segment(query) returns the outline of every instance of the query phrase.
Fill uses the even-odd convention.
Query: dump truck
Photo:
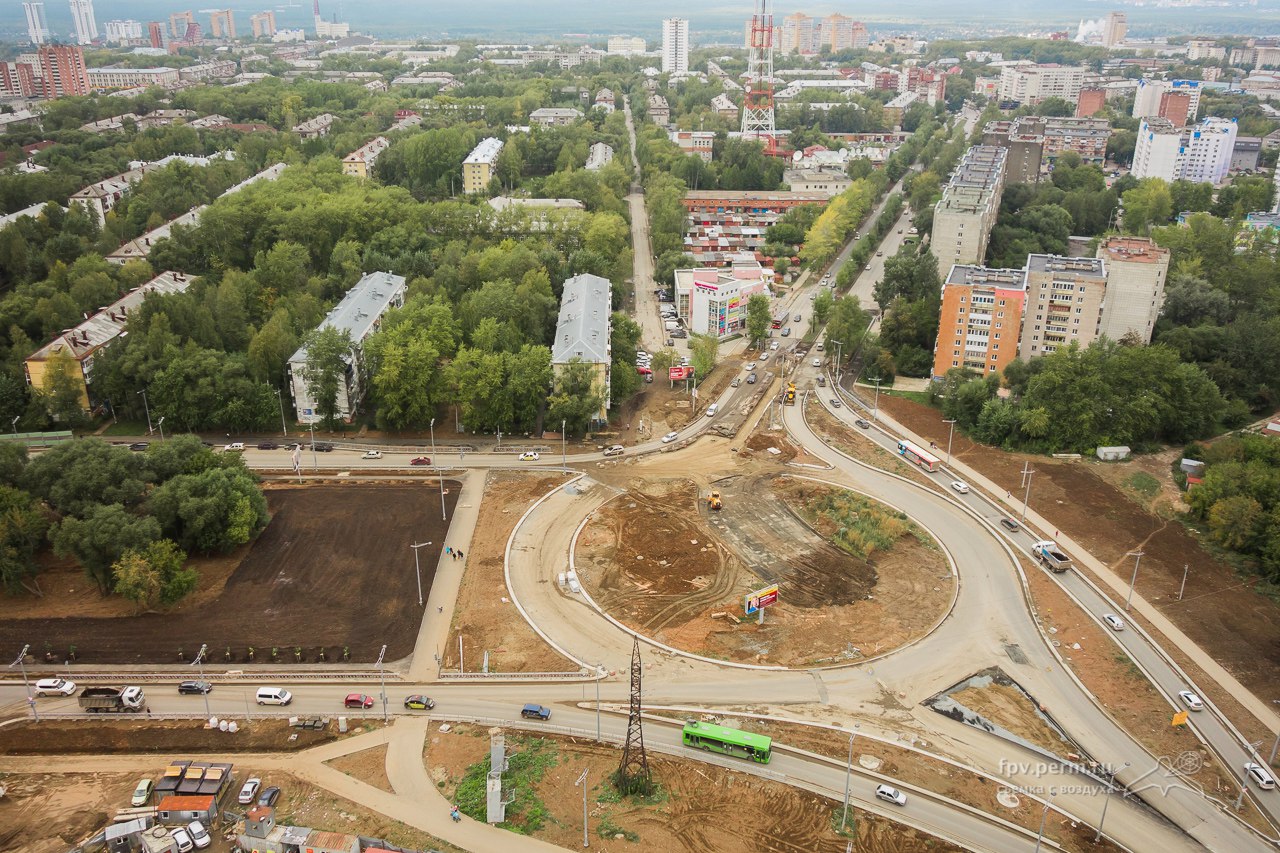
[[[1031,549],[1032,555],[1041,563],[1055,573],[1062,573],[1072,569],[1072,560],[1060,550],[1059,546],[1053,541],[1046,540],[1038,542],[1032,544]]]
[[[785,404],[788,405],[794,406],[796,401],[796,386],[794,382],[788,382],[787,388],[785,394]]]
[[[723,505],[721,496],[719,491],[712,491],[708,499],[708,506],[710,510],[717,511],[721,510]]]
[[[145,698],[141,687],[129,686],[125,687],[85,687],[78,697],[79,707],[91,713],[119,713],[138,712],[144,709]]]

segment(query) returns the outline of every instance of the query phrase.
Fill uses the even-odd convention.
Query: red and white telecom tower
[[[759,140],[764,143],[766,152],[772,155],[776,152],[776,138],[773,83],[773,45],[774,29],[769,0],[756,0],[755,9],[750,28],[750,46],[741,129],[744,138]]]

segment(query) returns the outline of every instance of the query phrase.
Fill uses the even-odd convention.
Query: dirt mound
[[[765,455],[769,458],[781,462],[789,462],[795,459],[799,451],[782,430],[772,430],[770,431],[759,431],[750,436],[745,443],[746,448],[756,454]],[[776,449],[779,453],[771,453],[770,449]]]

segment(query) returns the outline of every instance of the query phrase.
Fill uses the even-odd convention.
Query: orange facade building
[[[1021,269],[991,269],[975,265],[953,265],[943,286],[941,313],[933,370],[934,378],[940,378],[953,368],[966,368],[982,375],[1000,371],[1017,356],[1026,295],[1026,271]]]

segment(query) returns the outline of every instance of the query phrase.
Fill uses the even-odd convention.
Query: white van
[[[1250,762],[1244,764],[1244,769],[1248,777],[1262,789],[1269,790],[1276,788],[1276,783],[1274,778],[1268,770],[1260,764]]]
[[[290,692],[282,688],[270,687],[262,687],[257,690],[256,697],[257,704],[262,705],[277,705],[286,706],[290,704],[292,700],[292,696]]]
[[[716,415],[718,411],[718,404],[713,402],[708,408],[705,413],[707,417],[712,417]]]

